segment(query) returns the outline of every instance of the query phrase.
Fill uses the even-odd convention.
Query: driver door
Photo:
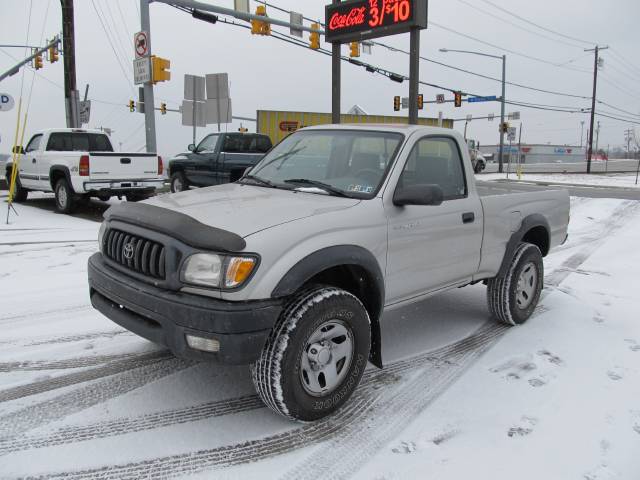
[[[38,170],[38,160],[39,148],[43,135],[41,134],[35,134],[30,140],[25,149],[24,153],[21,157],[19,166],[20,182],[23,187],[28,188],[38,188],[39,173]]]
[[[220,134],[210,134],[203,139],[198,145],[195,151],[189,156],[191,161],[186,170],[188,182],[196,186],[209,186],[219,184],[218,179],[219,175],[218,170],[218,150],[217,146]]]

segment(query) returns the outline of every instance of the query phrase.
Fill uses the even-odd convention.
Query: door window
[[[438,185],[443,190],[444,200],[451,200],[466,197],[467,190],[461,156],[457,144],[452,138],[444,137],[427,137],[418,141],[410,153],[398,183],[398,189],[414,185],[427,184]]]
[[[25,150],[25,153],[38,150],[42,137],[42,134],[37,134],[32,137]]]
[[[206,137],[201,141],[197,148],[197,153],[211,153],[215,152],[215,150],[218,140],[218,135],[214,134]]]

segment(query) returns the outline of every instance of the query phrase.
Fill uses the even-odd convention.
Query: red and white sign
[[[134,47],[136,58],[141,58],[147,56],[149,52],[148,37],[148,32],[144,31],[140,31],[134,35]]]

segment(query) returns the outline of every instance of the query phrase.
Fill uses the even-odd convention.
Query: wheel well
[[[522,241],[536,245],[540,250],[543,256],[546,256],[549,251],[549,234],[547,230],[544,226],[536,226],[527,231],[523,237],[522,236]]]
[[[354,295],[361,301],[368,313],[371,323],[371,356],[370,360],[378,367],[382,368],[381,350],[381,334],[379,322],[383,306],[381,302],[382,297],[381,292],[378,291],[374,277],[363,267],[356,265],[340,265],[329,268],[318,273],[309,279],[304,286],[316,284],[330,285],[344,290]]]
[[[178,165],[175,166],[171,165],[169,167],[169,177],[178,172],[183,172],[184,170],[184,168],[182,166]]]
[[[59,179],[62,178],[66,178],[66,177],[65,173],[61,170],[52,170],[50,173],[49,179],[52,191],[55,191],[55,186]]]

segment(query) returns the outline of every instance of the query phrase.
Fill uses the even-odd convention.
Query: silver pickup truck
[[[256,391],[271,409],[288,417],[308,421],[322,418],[343,405],[356,388],[369,361],[382,369],[381,326],[385,311],[420,300],[428,295],[479,282],[486,283],[489,311],[497,320],[514,326],[527,320],[537,304],[543,284],[543,256],[566,239],[569,216],[569,196],[565,190],[514,193],[477,187],[464,138],[452,130],[413,126],[341,125],[306,128],[287,137],[236,183],[157,197],[145,202],[116,205],[107,210],[99,237],[100,252],[90,258],[88,268],[91,302],[103,314],[134,333],[167,347],[178,356],[230,364],[251,364]]]

